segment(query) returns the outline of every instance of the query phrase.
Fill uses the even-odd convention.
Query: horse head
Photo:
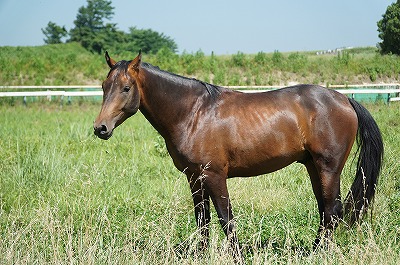
[[[138,56],[131,61],[123,61],[115,62],[106,51],[105,56],[107,63],[110,68],[107,78],[102,84],[103,92],[103,101],[100,112],[95,121],[93,126],[95,135],[104,140],[109,139],[112,135],[114,129],[138,111],[140,103],[140,83],[139,70],[142,56],[140,51]]]

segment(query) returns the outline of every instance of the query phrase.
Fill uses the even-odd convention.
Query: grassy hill
[[[310,83],[326,85],[337,84],[400,82],[400,57],[392,55],[381,56],[374,47],[358,48],[347,50],[339,54],[330,54],[318,55],[314,52],[304,52],[282,53],[277,51],[273,53],[260,53],[250,55],[239,52],[233,55],[213,56],[206,56],[203,52],[175,54],[163,49],[155,55],[144,55],[144,61],[157,65],[162,69],[183,75],[193,77],[220,85],[289,85],[295,83]],[[108,70],[103,55],[94,54],[89,52],[76,43],[31,47],[0,47],[0,85],[99,85],[106,75]],[[108,51],[115,60],[133,59],[137,51],[118,54]]]
[[[76,43],[51,45],[32,47],[0,47],[0,66],[2,70],[0,73],[0,81],[1,85],[56,85],[79,84],[95,84],[99,82],[104,75],[104,67],[101,56],[92,54]]]

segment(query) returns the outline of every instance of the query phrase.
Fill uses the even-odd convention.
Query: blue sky
[[[244,1],[230,0],[204,0],[200,1],[176,0],[161,1],[147,0],[143,1],[125,0],[113,0],[111,5],[115,7],[112,22],[117,24],[118,28],[125,31],[132,26],[140,28],[150,28],[173,38],[178,45],[179,51],[195,52],[201,49],[204,53],[209,54],[213,51],[217,54],[233,54],[239,51],[246,53],[269,52],[276,50],[283,51],[324,50],[352,46],[375,46],[379,41],[376,23],[380,20],[386,9],[394,0],[338,0],[334,1],[312,0],[248,0]],[[79,7],[86,5],[86,0],[0,0],[0,46],[35,46],[44,44],[41,29],[45,27],[50,20],[61,26],[71,29]]]

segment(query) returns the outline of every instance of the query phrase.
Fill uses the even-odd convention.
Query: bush
[[[143,60],[170,72],[211,82],[221,85],[233,84],[258,85],[283,85],[293,82],[303,83],[336,84],[374,82],[398,82],[400,70],[400,57],[395,55],[381,55],[376,48],[362,48],[352,49],[338,55],[319,55],[299,52],[284,54],[277,51],[268,54],[263,52],[252,55],[247,55],[240,52],[231,56],[206,55],[200,50],[194,53],[176,54],[167,48],[163,48],[156,54],[143,54]],[[109,70],[102,55],[90,53],[77,43],[70,43],[31,47],[0,47],[0,81],[2,85],[44,85],[93,84],[100,85]],[[137,51],[124,51],[120,53],[113,50],[109,50],[111,57],[116,60],[131,60],[137,55]]]
[[[307,61],[308,63],[307,57],[303,54],[297,52],[295,53],[291,53],[288,57],[288,65],[289,71],[296,73],[300,72],[302,70],[307,69]]]
[[[276,50],[276,52],[275,50],[272,56],[272,62],[274,66],[281,69],[283,66],[284,62],[284,58],[283,54]]]
[[[247,64],[247,62],[245,54],[241,52],[237,52],[239,53],[232,55],[231,59],[232,65],[232,66],[241,67],[245,67]]]

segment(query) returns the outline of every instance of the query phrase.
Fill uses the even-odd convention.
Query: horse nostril
[[[94,128],[94,133],[99,136],[99,135],[103,135],[107,133],[108,129],[106,125],[102,124],[104,125],[101,125],[97,127]]]
[[[100,130],[100,134],[104,134],[107,133],[108,129],[106,125],[101,125]]]

